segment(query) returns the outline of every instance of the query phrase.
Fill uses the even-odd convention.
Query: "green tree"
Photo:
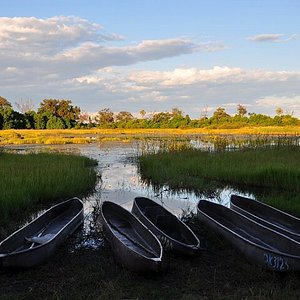
[[[52,115],[58,115],[57,112],[59,105],[59,100],[55,99],[44,99],[40,104],[40,108],[39,106],[37,114],[50,113]]]
[[[98,114],[96,118],[98,124],[102,127],[111,127],[113,125],[114,121],[114,113],[108,108],[104,108],[98,112]]]
[[[256,114],[254,113],[250,115],[249,119],[249,123],[252,124],[263,126],[267,126],[274,125],[274,120],[269,116],[268,116],[261,114]]]
[[[146,113],[146,111],[142,109],[142,110],[139,111],[140,116],[141,114],[142,119],[145,117]]]
[[[36,127],[36,122],[37,114],[36,112],[32,110],[33,111],[28,111],[24,113],[25,120],[26,124],[26,128],[29,129],[35,129]]]
[[[3,117],[0,111],[0,130],[2,130],[3,129],[4,121]]]
[[[218,124],[222,123],[227,122],[231,119],[231,117],[230,115],[226,113],[225,108],[219,107],[218,107],[215,112],[214,112],[212,117],[210,119],[212,124]]]
[[[22,129],[26,128],[26,123],[24,115],[19,113],[15,111],[10,107],[6,107],[1,109],[0,113],[2,116],[2,128],[5,129]]]
[[[246,107],[240,104],[238,104],[237,107],[237,114],[241,117],[242,117],[247,114],[247,111]]]
[[[70,128],[74,127],[79,119],[80,113],[80,108],[76,106],[73,106],[71,101],[69,100],[46,99],[45,99],[40,103],[40,106],[38,110],[38,114],[50,113],[53,116],[61,118],[65,124],[66,128]]]
[[[182,116],[182,110],[178,109],[180,108],[175,107],[173,109],[172,107],[171,115],[172,113],[173,117],[178,116]]]
[[[48,112],[49,113],[37,113],[35,117],[35,123],[36,129],[46,129],[47,123],[49,119],[52,115],[52,114]]]
[[[116,121],[119,122],[123,122],[125,123],[133,119],[133,116],[130,112],[122,111],[120,112],[116,115]]]
[[[66,126],[63,119],[60,117],[59,117],[52,115],[48,120],[46,125],[46,129],[65,129],[66,127]]]
[[[151,119],[154,128],[167,128],[168,122],[171,120],[172,116],[173,115],[168,112],[161,112],[153,115],[152,120]]]

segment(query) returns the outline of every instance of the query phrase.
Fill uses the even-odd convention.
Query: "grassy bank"
[[[300,126],[268,126],[264,127],[247,127],[239,129],[207,129],[203,128],[185,129],[75,129],[53,130],[0,130],[0,145],[19,144],[81,144],[90,143],[95,141],[112,140],[117,140],[126,141],[132,139],[137,139],[153,137],[190,137],[200,135],[259,135],[299,135],[300,131]]]
[[[25,209],[33,206],[38,203],[68,198],[69,197],[80,196],[88,191],[93,189],[96,181],[96,173],[92,166],[96,166],[97,162],[86,157],[74,155],[40,153],[41,154],[12,154],[0,152],[0,211],[1,221],[8,219],[14,216],[14,220]]]
[[[164,273],[139,275],[128,271],[117,264],[112,255],[111,250],[104,240],[104,246],[96,250],[85,248],[75,249],[76,237],[69,239],[47,263],[39,267],[26,270],[12,271],[0,271],[0,299],[84,299],[97,299],[101,300],[122,299],[180,299],[184,300],[201,299],[297,299],[300,295],[299,274],[295,273],[278,274],[266,271],[247,262],[244,257],[229,244],[219,236],[199,226],[197,222],[188,223],[197,235],[205,235],[208,239],[208,245],[207,250],[202,251],[200,255],[194,258],[188,258],[170,255],[166,257],[169,267]],[[96,237],[101,240],[101,234]]]
[[[143,179],[147,182],[159,187],[166,185],[174,189],[185,189],[192,190],[200,194],[209,191],[213,192],[215,189],[228,186],[248,192],[265,191],[269,194],[270,202],[288,211],[295,212],[300,215],[299,183],[300,177],[300,151],[299,147],[287,146],[283,147],[268,147],[227,152],[206,152],[198,150],[188,149],[181,151],[162,151],[155,154],[145,155],[139,157],[139,168]],[[292,195],[288,198],[286,195]]]

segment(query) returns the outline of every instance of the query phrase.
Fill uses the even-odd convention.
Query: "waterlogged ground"
[[[145,196],[159,201],[168,209],[179,216],[188,211],[193,211],[200,198],[193,193],[169,191],[167,187],[158,190],[141,182],[136,163],[135,158],[140,148],[137,143],[109,143],[85,145],[46,146],[14,147],[18,152],[35,151],[54,151],[75,152],[97,159],[99,163],[97,168],[101,178],[95,188],[95,192],[84,200],[85,218],[84,226],[77,231],[57,252],[46,264],[29,270],[16,270],[0,271],[0,299],[216,299],[296,299],[300,297],[299,274],[278,274],[266,271],[247,262],[242,255],[221,238],[195,222],[190,221],[189,225],[199,237],[205,236],[207,240],[207,248],[199,256],[194,258],[176,257],[172,255],[166,255],[169,267],[165,273],[154,275],[140,275],[129,272],[115,262],[109,246],[101,234],[101,227],[97,218],[102,201],[109,200],[117,203],[130,210],[135,196]],[[212,200],[228,206],[230,194],[238,191],[227,189],[218,191]]]
[[[56,145],[48,146],[42,145],[16,146],[6,147],[7,151],[12,151],[20,153],[45,151],[73,153],[85,155],[98,161],[97,171],[101,178],[96,185],[94,193],[87,198],[83,199],[84,203],[85,219],[83,231],[85,236],[89,236],[90,232],[94,229],[96,219],[102,202],[105,201],[111,201],[119,204],[130,211],[135,197],[144,196],[156,200],[177,216],[181,216],[187,213],[196,211],[196,206],[199,200],[206,197],[197,196],[193,193],[185,191],[178,191],[174,192],[166,187],[157,188],[146,184],[141,180],[136,162],[136,157],[141,151],[142,146],[140,142],[132,142],[128,143],[120,142],[103,142],[98,144],[78,145]],[[210,195],[210,200],[227,205],[229,204],[230,195],[233,193],[240,194],[239,192],[231,189],[221,189],[214,195]],[[83,239],[82,246],[98,247],[99,243],[88,237],[88,241]],[[29,221],[44,211],[48,207],[43,207],[30,217]],[[198,144],[197,147],[207,147],[210,145],[204,144]]]

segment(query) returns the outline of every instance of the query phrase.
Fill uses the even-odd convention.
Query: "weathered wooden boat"
[[[233,210],[222,205],[205,200],[200,200],[198,204],[197,213],[199,220],[231,242],[235,247],[241,251],[250,262],[260,265],[270,270],[279,271],[289,271],[291,270],[300,271],[300,244],[284,235],[262,225]]]
[[[232,195],[230,201],[230,207],[234,210],[263,225],[281,233],[299,242],[300,242],[300,219],[273,207],[253,199],[248,198],[236,195]]]
[[[61,243],[79,227],[83,221],[83,204],[81,200],[77,198],[72,198],[72,199],[65,201],[53,206],[31,222],[18,230],[12,234],[0,243],[0,267],[31,267],[45,262],[53,253]]]
[[[138,217],[145,226],[151,230],[158,238],[166,251],[172,251],[186,255],[194,255],[198,253],[201,248],[199,239],[197,237],[189,227],[162,206],[149,198],[141,197],[136,197],[133,204],[132,213]]]
[[[102,224],[104,234],[109,242],[115,257],[118,262],[130,270],[136,272],[146,272],[151,271],[158,272],[162,270],[164,266],[163,253],[162,245],[152,232],[145,226],[129,211],[119,205],[108,201],[102,203],[101,209],[100,220]]]

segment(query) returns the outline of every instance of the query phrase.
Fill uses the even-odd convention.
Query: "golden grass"
[[[132,138],[155,137],[161,137],[172,136],[176,137],[181,136],[201,135],[205,134],[212,135],[219,135],[223,134],[230,135],[300,135],[300,126],[287,126],[285,127],[267,126],[265,127],[246,127],[238,129],[207,129],[203,128],[183,129],[98,129],[79,129],[27,130],[0,130],[0,145],[17,144],[82,144],[102,140],[116,140],[127,141]]]

